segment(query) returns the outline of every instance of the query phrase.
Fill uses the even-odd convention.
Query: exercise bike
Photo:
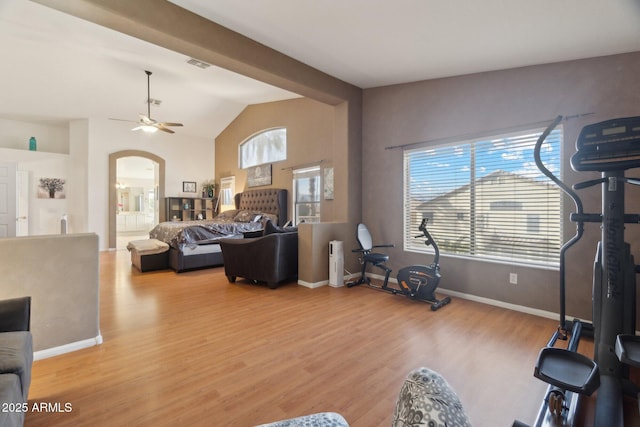
[[[397,295],[402,295],[415,300],[430,303],[432,312],[451,302],[451,297],[446,297],[440,300],[436,298],[435,291],[440,281],[439,248],[426,227],[428,219],[424,218],[419,227],[420,233],[414,238],[426,238],[425,245],[434,247],[434,258],[431,265],[415,265],[404,267],[398,271],[397,278],[399,289],[388,286],[389,277],[392,270],[385,265],[389,258],[386,254],[372,252],[373,248],[394,247],[390,244],[373,245],[370,233],[364,224],[358,224],[356,235],[360,248],[351,251],[362,253],[360,260],[362,265],[361,274],[358,280],[348,283],[347,288],[363,284]],[[374,285],[366,274],[367,264],[383,269],[385,274],[382,286]]]

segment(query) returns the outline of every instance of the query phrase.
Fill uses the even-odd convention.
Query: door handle
[[[27,218],[27,216],[23,216],[16,218],[16,220],[26,220]]]

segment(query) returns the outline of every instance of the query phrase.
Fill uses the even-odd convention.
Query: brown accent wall
[[[396,247],[390,251],[392,268],[396,270],[404,265],[431,262],[427,257],[402,251],[403,210],[403,149],[385,149],[392,146],[460,137],[491,135],[502,130],[552,120],[558,113],[567,116],[585,113],[596,113],[591,116],[564,121],[564,170],[566,179],[570,184],[600,176],[595,174],[573,172],[569,164],[577,136],[583,125],[617,117],[640,115],[640,53],[620,55],[514,69],[369,89],[363,91],[363,198],[362,207],[363,217],[378,242],[396,242]],[[444,256],[441,260],[443,288],[558,313],[558,272],[547,270],[474,261]],[[568,276],[567,313],[585,319],[591,319],[591,271],[599,229],[598,224],[588,224],[584,239],[568,253],[567,270]],[[581,190],[587,212],[600,212],[600,189]],[[627,190],[627,213],[640,212],[640,200],[637,187]],[[640,226],[627,226],[627,238],[636,254],[640,252]],[[575,233],[575,225],[565,220],[564,225],[565,238]],[[518,285],[509,284],[510,272],[518,273]],[[567,209],[574,209],[571,202],[565,204]]]
[[[216,139],[216,181],[219,182],[221,177],[235,176],[236,192],[241,192],[247,189],[246,182],[246,170],[238,168],[238,159],[239,145],[250,136],[267,129],[277,127],[285,127],[287,131],[287,159],[272,164],[272,187],[283,188],[289,190],[288,210],[289,220],[292,214],[292,169],[308,166],[318,165],[323,168],[336,166],[335,159],[343,148],[334,146],[334,107],[306,98],[252,105],[245,109]],[[336,213],[333,205],[341,202],[337,200],[321,200],[322,221],[334,221]],[[344,198],[346,193],[338,196]]]

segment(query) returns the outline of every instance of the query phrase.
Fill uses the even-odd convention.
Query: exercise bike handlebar
[[[428,218],[423,218],[421,223],[418,229],[423,233],[414,237],[415,238],[419,238],[426,237],[425,245],[434,247],[434,256],[433,265],[439,265],[439,248],[435,241],[428,231],[426,227],[427,227]]]

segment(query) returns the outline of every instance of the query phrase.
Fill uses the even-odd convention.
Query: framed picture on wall
[[[195,193],[197,190],[197,186],[196,182],[183,181],[183,192],[188,193]]]
[[[334,168],[324,168],[324,200],[334,200]]]
[[[248,187],[255,187],[260,186],[271,185],[272,181],[272,164],[266,164],[247,169],[247,183]]]

